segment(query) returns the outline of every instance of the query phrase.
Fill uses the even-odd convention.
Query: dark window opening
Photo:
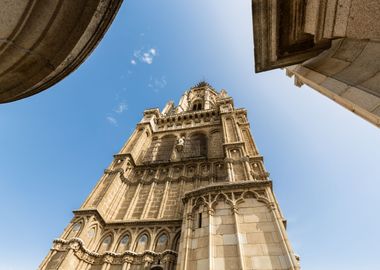
[[[208,150],[207,147],[207,139],[206,135],[199,133],[195,134],[194,134],[187,139],[186,140],[184,146],[183,154],[183,158],[207,157]]]
[[[201,102],[197,102],[193,104],[192,109],[193,111],[202,110],[202,103]]]
[[[198,218],[198,228],[201,228],[202,226],[202,213],[199,213]]]

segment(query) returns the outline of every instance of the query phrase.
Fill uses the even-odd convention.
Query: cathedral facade
[[[162,109],[147,109],[132,135],[107,169],[92,192],[78,210],[74,211],[74,217],[59,239],[54,240],[52,248],[38,269],[121,270],[153,269],[172,270],[230,269],[281,270],[300,269],[299,259],[294,253],[287,237],[285,220],[282,215],[272,189],[272,184],[251,134],[246,110],[234,107],[233,99],[224,90],[217,92],[204,81],[185,92],[177,106],[171,101]]]

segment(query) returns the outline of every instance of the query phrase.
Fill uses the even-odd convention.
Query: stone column
[[[214,232],[212,219],[213,217],[214,211],[209,206],[208,208],[208,217],[209,221],[208,228],[209,239],[208,243],[209,253],[209,269],[214,269],[214,253],[213,236]],[[210,199],[210,193],[209,195],[209,201]]]
[[[234,175],[232,165],[232,161],[228,159],[225,163],[227,167],[228,176],[229,180],[229,182],[234,182]]]
[[[185,234],[185,239],[183,239],[183,248],[182,252],[184,252],[183,258],[181,262],[181,263],[183,270],[187,270],[188,269],[189,257],[189,251],[191,243],[191,236],[192,230],[193,216],[191,213],[187,212],[185,224],[184,228],[185,230],[184,236]],[[191,212],[191,206],[189,205],[187,207]]]
[[[153,262],[153,258],[152,256],[147,254],[148,255],[144,255],[143,259],[144,265],[144,269],[149,270],[150,270],[150,268]]]
[[[240,234],[239,226],[238,211],[237,205],[234,204],[232,207],[233,217],[234,217],[235,229],[237,241],[238,252],[240,265],[241,265],[240,269],[243,270],[245,269],[244,257],[243,248],[241,241]],[[232,191],[232,201],[235,202],[235,195]]]
[[[134,258],[132,256],[128,255],[123,258],[123,263],[122,270],[129,270],[133,262]]]

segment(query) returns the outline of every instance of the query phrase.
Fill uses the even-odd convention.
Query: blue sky
[[[162,108],[167,100],[178,100],[182,92],[204,78],[217,89],[225,88],[235,101],[235,107],[247,107],[253,135],[274,182],[274,189],[288,223],[288,233],[294,249],[301,257],[301,267],[308,270],[365,269],[379,269],[380,264],[378,260],[380,236],[378,228],[380,221],[379,208],[380,142],[379,129],[375,127],[306,86],[297,89],[282,69],[254,75],[252,31],[250,0],[189,0],[177,1],[129,0],[124,3],[106,36],[88,59],[72,74],[50,89],[27,99],[0,106],[0,234],[0,269],[36,269],[47,253],[54,238],[58,237],[72,217],[71,211],[79,207],[130,134],[141,117],[144,108],[157,107]]]

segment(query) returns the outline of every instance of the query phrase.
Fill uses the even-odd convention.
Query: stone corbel
[[[106,254],[103,259],[104,262],[107,263],[111,264],[114,260],[114,257],[109,254]]]
[[[128,254],[123,257],[123,262],[125,263],[132,264],[134,261],[134,257],[131,255]]]

